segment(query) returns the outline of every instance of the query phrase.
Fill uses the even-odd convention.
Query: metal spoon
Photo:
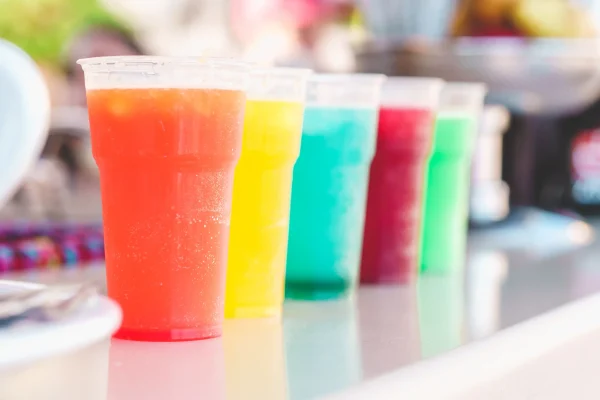
[[[18,321],[25,319],[39,321],[54,321],[66,317],[74,311],[85,302],[97,294],[96,286],[92,284],[82,284],[78,285],[41,287],[12,294],[0,295],[0,328]]]

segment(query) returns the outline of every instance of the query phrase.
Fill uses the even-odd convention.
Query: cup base
[[[333,300],[345,297],[351,292],[351,285],[347,284],[313,283],[294,283],[292,284],[286,284],[285,291],[285,296],[287,299],[306,300],[313,300],[317,301],[322,300]]]
[[[228,308],[225,309],[225,319],[241,319],[264,318],[277,318],[281,317],[282,310],[282,306],[238,306],[230,309]]]
[[[416,273],[412,273],[408,274],[388,275],[380,275],[364,277],[361,277],[360,284],[371,285],[380,285],[384,286],[386,285],[390,286],[397,285],[407,285],[415,282],[417,279]]]
[[[113,336],[115,338],[125,340],[149,342],[171,342],[188,341],[201,340],[219,337],[222,335],[222,327],[220,326],[215,326],[199,328],[185,328],[161,330],[148,330],[124,328],[120,328]]]
[[[459,261],[461,262],[449,263],[422,263],[420,267],[420,274],[443,275],[448,275],[462,273],[464,270],[465,261]]]

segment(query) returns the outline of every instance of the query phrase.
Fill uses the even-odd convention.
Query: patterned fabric
[[[104,259],[104,244],[102,226],[94,226],[21,223],[1,223],[0,228],[0,272],[25,270],[34,268],[65,267],[80,265]]]

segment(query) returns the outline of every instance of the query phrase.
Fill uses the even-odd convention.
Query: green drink
[[[462,269],[465,260],[471,157],[477,127],[477,123],[486,89],[480,84],[447,84],[442,93],[439,112],[437,117],[433,150],[426,175],[426,189],[422,232],[421,255],[421,270],[429,272],[447,272]]]

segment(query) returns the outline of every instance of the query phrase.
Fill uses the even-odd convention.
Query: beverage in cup
[[[416,276],[419,268],[418,260],[425,172],[433,141],[435,114],[443,81],[438,79],[418,78],[388,78],[383,86],[379,116],[376,153],[370,171],[370,175],[361,269],[361,283],[406,283]]]
[[[356,282],[360,262],[369,169],[375,149],[377,120],[380,91],[384,76],[364,74],[344,75],[315,75],[309,77],[300,155],[294,168],[286,277],[286,297],[305,299],[323,299],[339,297],[351,290]]]
[[[174,341],[199,339],[220,336],[222,327],[225,279],[234,168],[240,155],[248,69],[247,65],[224,59],[141,57],[110,57],[80,60],[85,75],[93,154],[99,167],[104,225],[108,295],[119,303],[123,310],[123,322],[116,338],[146,341]]]
[[[304,107],[306,80],[310,70],[277,68],[264,70],[257,70],[252,73],[248,89],[241,156],[235,171],[229,255],[226,286],[225,317],[230,318],[240,317],[244,318],[280,316],[284,297],[284,282],[293,168],[300,151],[300,145]]]
[[[484,85],[475,83],[447,83],[442,91],[436,123],[434,144],[432,153],[428,166],[421,249],[421,270],[428,272],[447,272],[463,268],[465,259],[467,230],[471,156],[476,136],[478,120],[482,109],[486,90]]]

